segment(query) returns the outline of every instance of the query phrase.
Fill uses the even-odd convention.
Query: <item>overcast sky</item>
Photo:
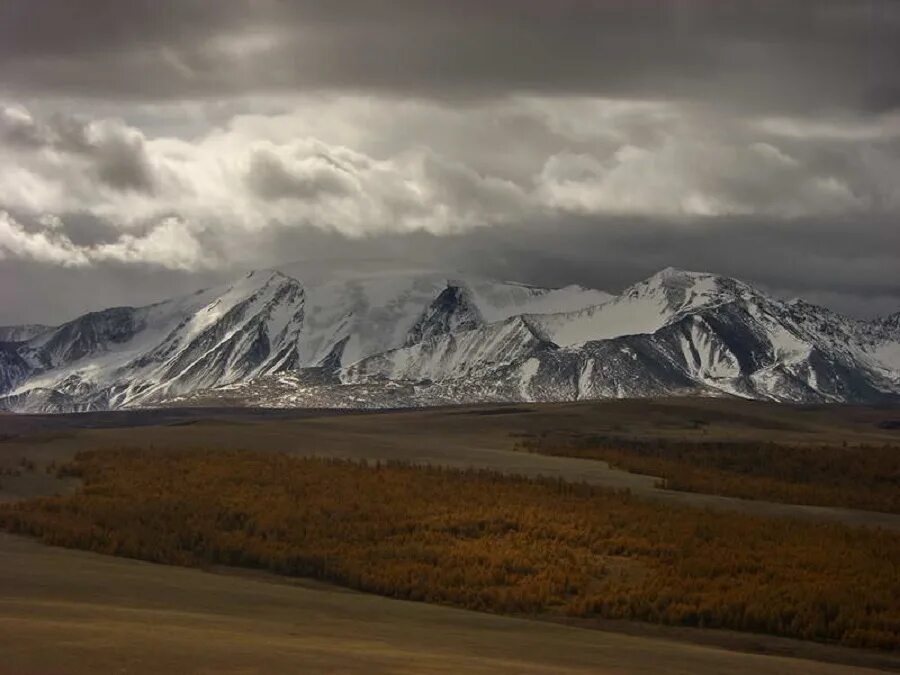
[[[783,296],[798,295],[860,317],[900,310],[900,3],[891,0],[779,1],[403,0],[3,0],[0,4],[0,323],[61,322],[92,308],[149,302],[260,268],[295,259],[376,257],[414,260],[541,284],[579,283],[615,292],[667,265],[737,276]]]

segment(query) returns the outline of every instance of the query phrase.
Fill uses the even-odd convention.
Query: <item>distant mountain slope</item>
[[[51,329],[51,326],[39,324],[21,324],[23,325],[0,326],[0,342],[16,342],[25,341]]]
[[[294,265],[249,274],[236,282],[141,308],[113,308],[88,314],[60,326],[39,331],[25,341],[0,343],[0,406],[13,410],[54,411],[146,406],[228,399],[250,405],[392,406],[483,401],[552,400],[701,393],[798,402],[900,400],[900,314],[870,322],[854,320],[802,301],[783,302],[735,279],[668,268],[614,296],[578,286],[547,289],[447,272],[358,263],[351,267]]]

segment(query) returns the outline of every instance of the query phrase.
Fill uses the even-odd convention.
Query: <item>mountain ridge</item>
[[[233,282],[141,307],[115,307],[86,314],[59,326],[37,329],[25,340],[0,342],[0,409],[53,412],[167,405],[225,398],[249,405],[304,405],[350,407],[388,407],[488,401],[543,401],[688,394],[727,395],[791,402],[879,402],[900,400],[900,313],[869,321],[853,319],[803,301],[780,301],[737,279],[668,267],[614,295],[572,284],[555,290],[450,271],[368,263],[350,266],[294,264],[251,272]]]

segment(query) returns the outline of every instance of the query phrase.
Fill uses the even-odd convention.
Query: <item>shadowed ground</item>
[[[845,666],[776,656],[754,655],[657,638],[630,636],[386,599],[309,582],[285,583],[247,575],[215,574],[44,546],[22,538],[0,535],[0,669],[1,673],[267,673],[276,672],[355,673],[665,673],[750,675],[757,673],[845,675],[875,672],[859,663]],[[811,656],[866,659],[850,651],[802,644]],[[771,639],[770,648],[801,644]],[[889,667],[888,657],[870,657]],[[762,647],[768,638],[752,637]]]

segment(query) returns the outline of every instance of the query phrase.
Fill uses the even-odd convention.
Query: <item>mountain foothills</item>
[[[668,268],[614,296],[578,286],[550,289],[432,270],[401,269],[361,263],[346,271],[301,264],[252,273],[233,283],[143,307],[118,307],[90,313],[59,326],[0,327],[0,409],[27,412],[54,412],[209,403],[276,406],[387,407],[492,401],[545,401],[691,394],[736,396],[788,402],[883,402],[900,400],[900,313],[871,322],[852,319],[802,301],[781,301],[735,279]]]

